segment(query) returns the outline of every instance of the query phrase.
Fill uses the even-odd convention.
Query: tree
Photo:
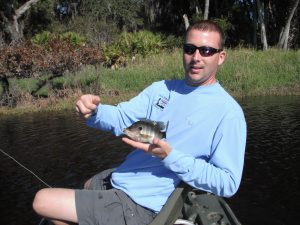
[[[23,28],[24,28],[23,24],[19,20],[21,16],[25,14],[25,12],[29,10],[33,4],[34,5],[41,0],[30,0],[21,5],[22,1],[16,1],[10,0],[5,2],[1,1],[0,22],[1,20],[0,29],[1,27],[2,31],[0,34],[0,39],[2,39],[2,42],[11,43],[15,43],[19,41],[19,40],[23,38]],[[16,9],[15,8],[16,6],[20,6]]]
[[[185,14],[184,13],[183,18],[186,31],[190,25],[189,22],[188,16]]]
[[[295,0],[294,3],[293,7],[292,7],[286,22],[286,24],[283,30],[281,31],[278,44],[278,47],[283,49],[286,50],[288,49],[288,44],[290,29],[292,19],[298,6],[300,0]]]
[[[266,32],[266,28],[264,20],[265,11],[264,10],[264,4],[259,0],[255,0],[257,1],[258,15],[261,31],[261,41],[263,45],[263,50],[267,50],[268,48],[267,37]]]
[[[204,20],[207,20],[208,19],[209,11],[209,3],[210,1],[209,0],[205,0],[205,5],[204,16]]]

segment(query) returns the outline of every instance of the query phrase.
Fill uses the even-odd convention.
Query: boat
[[[241,224],[235,215],[230,207],[223,198],[210,193],[204,192],[200,190],[191,188],[186,185],[179,185],[174,191],[162,209],[150,225],[217,225],[241,225]]]
[[[204,192],[200,190],[192,188],[184,184],[180,184],[173,192],[166,203],[150,225],[241,225],[241,224],[233,212],[230,207],[223,198],[210,193]],[[43,218],[38,225],[51,225],[51,222]]]

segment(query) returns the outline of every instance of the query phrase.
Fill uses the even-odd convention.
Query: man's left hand
[[[133,147],[144,151],[148,153],[156,156],[162,159],[164,159],[170,153],[172,149],[170,145],[166,142],[160,139],[156,138],[154,138],[152,144],[137,142],[125,137],[121,139],[129,145]]]

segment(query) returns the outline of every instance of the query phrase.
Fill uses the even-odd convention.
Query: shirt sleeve
[[[115,106],[102,104],[99,104],[97,108],[97,112],[94,116],[90,117],[87,121],[87,125],[91,127],[105,131],[110,131],[116,135],[120,135],[123,133],[123,129],[127,127],[138,120],[143,119],[148,117],[151,105],[152,94],[155,93],[155,85],[151,85],[143,91],[138,95],[127,102],[123,102]]]
[[[196,188],[211,192],[219,196],[230,197],[236,192],[240,184],[243,169],[246,137],[246,124],[244,118],[224,119],[216,131],[213,141],[211,154],[208,160],[201,159],[177,150],[173,149],[169,155],[163,160],[165,166],[177,174],[181,180]]]

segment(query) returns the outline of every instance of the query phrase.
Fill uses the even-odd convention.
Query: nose
[[[196,50],[192,56],[192,59],[195,61],[199,61],[201,59],[201,55],[198,48],[197,50],[196,48]]]

